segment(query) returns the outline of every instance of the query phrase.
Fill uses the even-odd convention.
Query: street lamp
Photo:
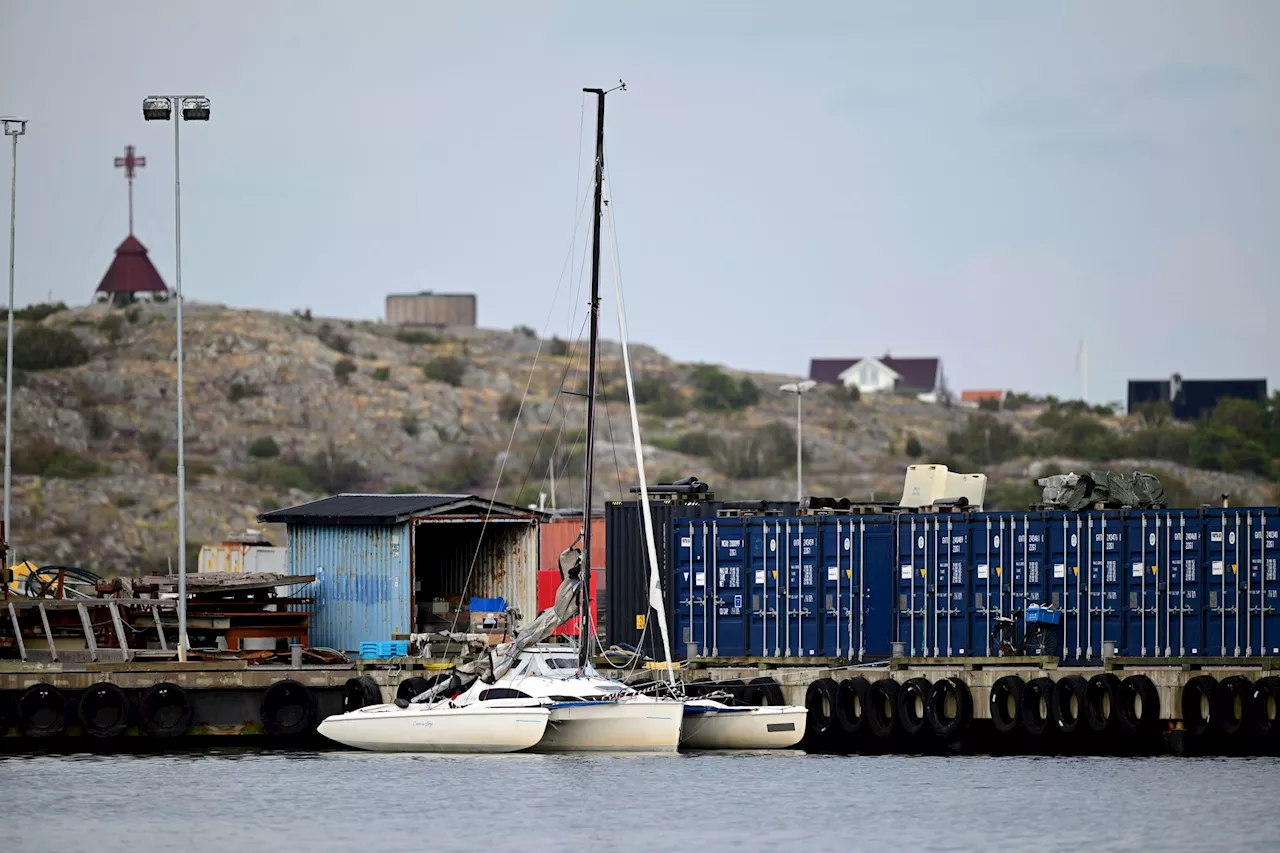
[[[182,121],[207,121],[210,116],[210,100],[203,96],[149,96],[142,102],[144,120],[170,120],[174,109],[181,113],[181,120],[174,120],[175,139],[175,295],[177,306],[177,456],[179,553],[178,558],[178,660],[185,663],[188,648],[186,594],[186,547],[183,366],[183,299],[181,279],[180,170],[180,128]]]
[[[795,394],[797,398],[797,447],[796,452],[797,502],[803,502],[802,459],[802,395],[815,387],[817,383],[811,379],[795,383],[790,383],[780,386],[780,391]]]
[[[27,119],[12,117],[0,118],[5,135],[12,138],[11,208],[7,335],[5,432],[4,471],[3,532],[6,542],[11,541],[11,482],[13,365],[14,351],[14,297],[16,213],[16,165],[18,137],[25,134]]]

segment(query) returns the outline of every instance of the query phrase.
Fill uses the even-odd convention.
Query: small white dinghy
[[[536,701],[520,700],[495,700],[458,707],[447,701],[430,705],[408,703],[406,708],[396,704],[374,705],[325,718],[318,727],[319,733],[344,745],[365,750],[395,752],[487,753],[509,753],[531,748],[544,737],[551,714],[546,706]]]
[[[807,710],[800,706],[732,706],[710,699],[698,699],[686,701],[680,749],[726,750],[785,749],[796,746],[804,736]]]

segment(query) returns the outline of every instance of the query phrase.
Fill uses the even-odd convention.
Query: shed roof
[[[543,517],[545,513],[514,505],[469,495],[449,494],[353,494],[345,493],[261,514],[259,520],[266,523],[325,525],[388,525],[402,522],[414,516],[475,512],[490,512],[502,516]]]
[[[130,233],[117,249],[113,260],[97,289],[97,292],[112,293],[167,292],[167,288],[155,267],[148,257],[146,248]]]

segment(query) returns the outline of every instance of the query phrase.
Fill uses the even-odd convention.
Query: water
[[[447,756],[223,751],[214,753],[125,756],[0,757],[0,849],[7,851],[172,851],[254,853],[284,850],[376,853],[496,850],[691,851],[1009,850],[1056,849],[1186,851],[1272,849],[1280,829],[1280,759],[897,757],[828,757],[782,754],[635,756]]]

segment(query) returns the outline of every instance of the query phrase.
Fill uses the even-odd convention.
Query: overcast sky
[[[141,120],[140,97],[157,90],[208,94],[214,105],[210,123],[183,125],[184,285],[188,299],[350,317],[381,317],[387,292],[475,291],[482,326],[569,329],[574,274],[556,291],[588,178],[594,114],[579,89],[626,80],[629,91],[608,97],[608,163],[632,336],[681,359],[800,374],[811,356],[940,355],[953,388],[1003,387],[1078,396],[1077,342],[1088,335],[1091,399],[1121,399],[1126,377],[1280,377],[1280,49],[1280,2],[825,2],[513,2],[84,3],[0,1],[0,112],[31,118],[19,155],[17,305],[46,298],[87,303],[127,228],[125,179],[111,163],[132,142],[148,160],[137,181],[136,231],[170,285],[173,277],[173,126]],[[608,302],[604,330],[616,335]]]

